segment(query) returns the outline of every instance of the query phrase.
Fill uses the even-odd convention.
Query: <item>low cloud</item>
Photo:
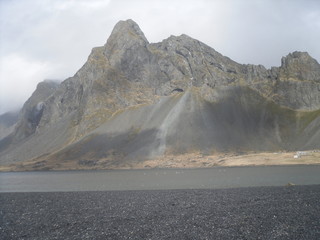
[[[35,89],[35,87],[39,81],[39,79],[45,79],[52,71],[51,66],[44,62],[38,62],[33,60],[27,59],[15,54],[13,54],[1,59],[0,64],[0,75],[1,81],[0,98],[0,102],[5,104],[0,104],[0,114],[10,109],[15,110],[20,108],[22,103],[26,100]]]

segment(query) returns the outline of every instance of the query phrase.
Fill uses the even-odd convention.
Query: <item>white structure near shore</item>
[[[300,158],[303,156],[306,156],[312,154],[310,153],[320,152],[320,150],[313,150],[309,151],[297,151],[295,155],[293,156],[295,159]]]

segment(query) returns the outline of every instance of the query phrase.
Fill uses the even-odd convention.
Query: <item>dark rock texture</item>
[[[74,76],[63,81],[59,86],[42,83],[23,107],[15,131],[7,138],[0,141],[0,156],[2,165],[36,158],[40,161],[57,158],[68,161],[78,156],[79,146],[89,146],[84,151],[85,161],[94,158],[103,158],[113,152],[120,159],[135,157],[148,158],[164,154],[174,148],[179,153],[194,151],[206,152],[215,151],[262,151],[312,149],[320,147],[320,64],[305,52],[294,52],[283,58],[281,66],[268,69],[260,65],[242,65],[222,55],[203,43],[186,35],[171,36],[159,43],[149,43],[137,24],[131,20],[118,22],[105,45],[93,49],[86,63]],[[104,139],[104,143],[98,143],[97,139]],[[101,152],[98,157],[92,152]]]
[[[320,185],[312,186],[269,187],[216,190],[184,190],[150,191],[97,192],[31,193],[0,193],[0,234],[3,239],[42,239],[153,239],[283,239],[298,240],[302,239],[315,240],[320,238],[319,222],[320,218],[320,207],[319,203],[320,191]]]

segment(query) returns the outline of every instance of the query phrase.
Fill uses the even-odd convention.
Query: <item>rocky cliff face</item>
[[[165,154],[172,149],[178,149],[177,154],[190,151],[233,151],[237,149],[264,151],[278,149],[319,148],[320,84],[320,64],[306,53],[294,52],[283,58],[281,66],[267,69],[260,65],[242,65],[220,54],[210,47],[186,35],[172,36],[159,43],[149,43],[137,24],[131,20],[118,22],[104,46],[93,49],[86,63],[74,76],[63,81],[59,86],[41,83],[21,112],[18,124],[14,132],[0,143],[1,164],[11,163],[13,159],[20,161],[51,156],[61,160],[73,159],[77,156],[98,160],[114,154],[113,160],[133,159],[137,157],[144,159]]]
[[[45,102],[49,96],[53,94],[58,88],[59,86],[57,82],[48,80],[45,80],[37,85],[36,89],[32,95],[27,101],[24,105],[20,113],[18,122],[14,136],[14,140],[18,142],[19,141],[26,138],[35,133],[43,114],[43,112],[46,106]]]

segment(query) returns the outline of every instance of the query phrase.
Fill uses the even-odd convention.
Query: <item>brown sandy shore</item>
[[[308,186],[273,187],[240,188],[236,189],[196,190],[133,191],[79,192],[6,193],[0,193],[0,233],[1,239],[31,239],[35,240],[58,239],[182,239],[295,239],[304,239],[313,240],[320,239],[320,230],[319,226],[320,218],[320,185],[310,185]]]
[[[158,168],[202,168],[220,166],[260,166],[283,165],[311,165],[320,164],[320,150],[314,150],[312,151],[305,151],[297,158],[293,158],[298,152],[275,152],[253,153],[218,153],[210,155],[204,155],[200,153],[194,153],[179,155],[168,155],[151,160],[123,162],[124,161],[113,161],[109,159],[78,161],[47,161],[43,160],[39,161],[37,159],[20,163],[3,166],[0,166],[0,171],[23,171],[46,170],[69,170],[102,169],[135,169]]]

